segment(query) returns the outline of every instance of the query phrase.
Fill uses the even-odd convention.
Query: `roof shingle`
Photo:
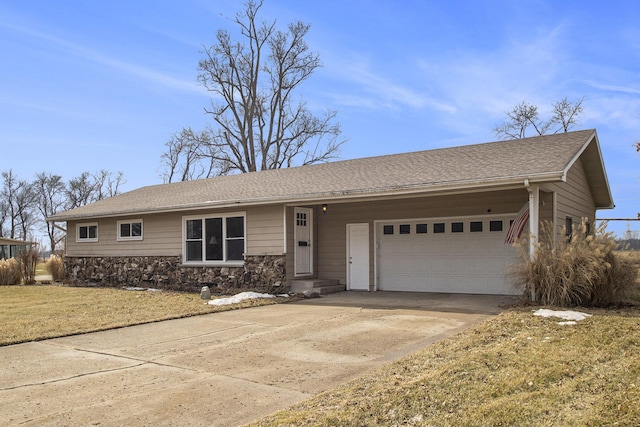
[[[560,134],[407,153],[340,161],[314,165],[234,175],[184,182],[147,186],[56,215],[50,219],[60,221],[90,217],[111,216],[196,208],[302,200],[306,201],[391,193],[399,190],[427,192],[454,186],[477,186],[481,184],[491,185],[537,177],[551,181],[560,179],[576,156],[592,138],[596,130],[586,130]]]

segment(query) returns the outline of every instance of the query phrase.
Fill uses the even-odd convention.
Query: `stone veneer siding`
[[[186,266],[181,264],[180,257],[143,256],[119,257],[65,257],[66,280],[72,285],[121,287],[122,286],[155,288],[169,290],[199,292],[202,286],[209,286],[212,293],[227,293],[242,290],[250,290],[258,292],[284,292],[286,280],[285,256],[264,255],[266,256],[246,256],[244,267],[216,267]]]

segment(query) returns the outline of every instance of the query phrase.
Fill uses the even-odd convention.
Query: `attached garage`
[[[513,246],[503,243],[513,215],[480,217],[416,219],[376,222],[376,263],[377,289],[387,291],[437,292],[489,294],[513,294],[517,293],[505,276],[507,269],[516,259],[516,251]]]

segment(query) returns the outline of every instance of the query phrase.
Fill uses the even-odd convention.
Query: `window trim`
[[[131,220],[121,220],[117,221],[117,228],[116,233],[117,237],[117,241],[139,241],[144,240],[144,225],[142,219],[133,219]],[[121,224],[129,224],[131,225],[135,223],[140,223],[141,229],[141,236],[121,236]]]
[[[213,214],[182,216],[182,251],[181,256],[183,265],[188,266],[224,266],[241,267],[245,265],[244,257],[247,252],[247,225],[246,212],[229,212]],[[204,228],[205,220],[219,218],[222,220],[223,239],[225,243],[223,246],[223,260],[211,260],[187,261],[187,229],[186,225],[188,220],[197,220],[199,219],[203,221],[203,227],[202,234],[206,233]],[[227,254],[227,249],[226,244],[227,240],[237,240],[240,238],[227,238],[227,218],[243,217],[243,237],[244,243],[242,260],[226,260]],[[206,246],[205,239],[202,239],[202,253],[204,258],[206,252]]]
[[[84,243],[99,242],[99,231],[98,222],[92,222],[90,223],[80,223],[76,224],[76,243]],[[80,237],[80,228],[87,227],[87,235],[89,235],[89,227],[94,227],[95,225],[96,231],[96,237],[94,238],[89,237],[83,238]]]

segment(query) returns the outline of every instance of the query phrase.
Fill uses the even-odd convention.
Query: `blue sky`
[[[635,217],[640,210],[640,158],[631,145],[640,138],[640,1],[454,1],[266,0],[261,14],[267,20],[276,19],[282,29],[294,19],[312,24],[307,40],[312,50],[319,54],[323,64],[298,92],[318,114],[328,108],[336,110],[346,142],[340,154],[345,159],[492,141],[496,139],[492,129],[504,120],[505,112],[523,100],[537,105],[544,116],[555,102],[567,96],[571,101],[584,97],[584,113],[576,129],[597,128],[616,209],[599,212],[600,216]],[[242,7],[243,1],[138,1],[4,0],[0,2],[0,86],[0,171],[11,169],[20,179],[32,179],[37,172],[48,171],[69,179],[85,171],[123,171],[126,180],[125,191],[160,182],[160,156],[169,137],[188,125],[198,130],[210,122],[202,110],[210,103],[210,96],[195,80],[203,46],[213,44],[217,28],[235,29],[231,20]],[[612,231],[624,231],[626,222],[609,225]],[[631,223],[632,230],[640,230],[640,223]]]

